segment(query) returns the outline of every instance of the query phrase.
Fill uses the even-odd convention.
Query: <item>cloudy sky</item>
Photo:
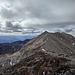
[[[65,32],[70,33],[75,36],[75,0],[0,0],[0,35],[36,35],[43,32],[47,30],[48,31],[52,32],[56,32],[60,31],[61,32]]]

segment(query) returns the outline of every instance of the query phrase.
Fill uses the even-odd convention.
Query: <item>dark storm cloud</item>
[[[6,22],[6,27],[13,29],[15,28],[16,29],[22,29],[21,25],[18,24],[14,25],[13,26],[12,22]]]
[[[14,32],[21,32],[22,27],[18,24],[14,25],[10,22],[6,22],[6,30],[9,29],[7,30],[12,30]]]
[[[12,31],[12,32],[21,32],[22,34],[27,34],[27,33],[40,33],[40,31],[37,28],[34,27],[23,27],[20,25],[19,24],[15,24],[14,26],[12,22],[6,22],[6,28],[4,32],[6,31],[6,34],[8,32],[8,33]],[[10,31],[8,32],[8,31]]]

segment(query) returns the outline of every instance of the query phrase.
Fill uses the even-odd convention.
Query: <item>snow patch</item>
[[[63,39],[61,38],[60,38],[61,40]]]
[[[1,65],[4,66],[4,64]]]
[[[56,62],[54,59],[53,62]]]
[[[71,53],[73,53],[72,51]]]
[[[11,65],[13,65],[11,61],[10,64]]]
[[[45,49],[42,49],[42,51],[45,51]]]
[[[75,43],[72,43],[73,46]]]
[[[45,72],[43,72],[43,75],[45,75]]]

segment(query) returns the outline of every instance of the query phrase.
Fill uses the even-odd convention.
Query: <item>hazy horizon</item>
[[[0,43],[9,43],[17,41],[22,41],[27,39],[31,39],[37,36],[0,36]]]

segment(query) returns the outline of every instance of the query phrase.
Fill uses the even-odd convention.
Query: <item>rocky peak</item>
[[[4,65],[8,65],[3,62],[7,62],[7,63],[11,61],[13,61],[11,62],[15,64],[18,63],[20,62],[21,64],[22,62],[19,61],[23,61],[22,60],[25,59],[26,62],[27,59],[24,58],[29,58],[28,59],[28,62],[27,61],[26,66],[27,64],[31,66],[32,65],[32,66],[29,70],[33,67],[39,63],[42,63],[40,62],[43,60],[39,61],[40,58],[42,59],[45,57],[45,55],[50,55],[54,57],[60,57],[65,58],[70,60],[70,62],[66,64],[72,63],[70,64],[75,64],[75,38],[72,36],[65,33],[58,33],[60,32],[56,33],[50,33],[46,31],[45,32],[41,34],[35,38],[31,40],[21,48],[21,50],[16,53],[15,53],[8,58],[5,59],[4,57],[4,59],[2,58],[4,61],[0,63],[3,63]],[[25,69],[19,64],[18,66],[20,65],[21,68],[19,69],[23,68],[24,71]],[[56,64],[54,59],[53,58],[50,58],[54,60],[51,61],[54,62]],[[39,52],[41,52],[45,54],[39,54]],[[42,58],[39,56],[42,55],[44,56]],[[61,64],[59,69],[63,66]],[[34,55],[35,59],[31,57],[33,57]],[[10,61],[7,60],[11,59],[10,60]],[[37,59],[36,57],[37,54]],[[29,68],[28,65],[27,67]],[[27,74],[30,75],[32,74]],[[1,62],[1,58],[0,60]],[[34,66],[33,64],[34,62]],[[24,64],[23,66],[25,66]],[[18,67],[16,68],[18,69]],[[39,75],[41,75],[40,73]],[[56,60],[57,62],[57,59]],[[32,60],[32,63],[31,62]],[[40,68],[41,70],[41,67]],[[12,71],[13,73],[13,70]]]
[[[50,32],[47,31],[43,32],[43,34],[50,34],[48,33]]]

